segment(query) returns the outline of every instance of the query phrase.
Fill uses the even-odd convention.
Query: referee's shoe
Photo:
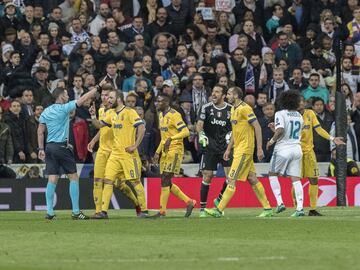
[[[87,216],[80,211],[78,214],[76,214],[72,213],[71,218],[74,220],[85,220],[90,219],[89,216]]]

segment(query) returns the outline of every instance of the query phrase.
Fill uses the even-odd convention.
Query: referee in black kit
[[[94,97],[100,85],[92,89],[77,100],[68,102],[69,98],[67,90],[63,88],[58,88],[54,90],[53,95],[55,103],[44,110],[40,117],[38,131],[39,158],[46,161],[46,171],[48,175],[48,182],[46,190],[46,199],[47,213],[45,219],[52,220],[55,216],[53,208],[53,203],[55,191],[59,176],[62,172],[66,173],[70,182],[69,189],[72,205],[72,219],[79,220],[90,219],[80,211],[79,204],[79,180],[72,146],[68,144],[69,128],[69,113],[82,105],[85,101]],[[46,149],[44,149],[44,135],[47,129]],[[105,83],[104,79],[100,84]]]

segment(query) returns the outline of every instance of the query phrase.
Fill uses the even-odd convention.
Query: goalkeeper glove
[[[209,142],[208,138],[205,134],[204,131],[201,131],[199,134],[199,143],[203,146],[201,147],[205,147],[207,146]]]

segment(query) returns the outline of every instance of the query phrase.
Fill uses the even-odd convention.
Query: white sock
[[[274,195],[276,199],[277,203],[278,206],[282,204],[283,204],[283,202],[281,194],[281,187],[277,176],[269,176],[270,184],[271,187]]]
[[[295,195],[297,203],[297,207],[296,210],[298,210],[298,211],[303,209],[303,189],[302,185],[300,181],[295,181],[297,182],[293,182],[293,186],[295,191]]]

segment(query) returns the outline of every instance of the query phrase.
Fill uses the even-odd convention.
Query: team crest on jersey
[[[214,112],[212,108],[210,111],[210,117],[211,115],[214,116]]]
[[[223,114],[219,111],[218,113],[217,111],[217,117],[219,117],[219,119],[222,115]]]
[[[122,121],[124,121],[124,115],[122,115],[121,120]]]

